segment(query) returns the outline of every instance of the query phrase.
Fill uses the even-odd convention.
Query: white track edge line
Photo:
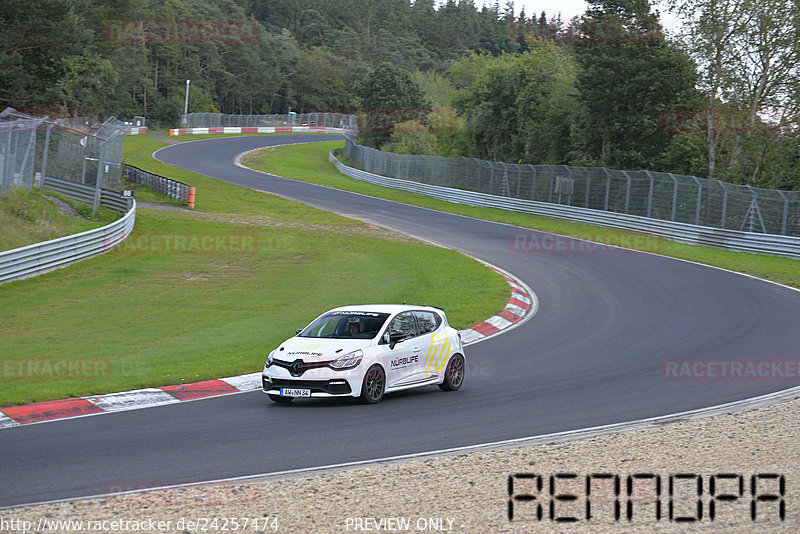
[[[298,478],[305,478],[342,471],[387,465],[428,458],[476,452],[492,451],[538,445],[547,445],[587,439],[615,433],[659,428],[671,423],[703,419],[718,415],[736,413],[752,408],[760,408],[767,407],[800,397],[800,386],[777,392],[709,407],[649,418],[580,429],[474,445],[336,464],[217,479],[205,481],[161,486],[143,489],[78,497],[67,498],[1,507],[0,510],[51,504],[71,501],[103,498],[138,493],[239,482],[265,482]]]

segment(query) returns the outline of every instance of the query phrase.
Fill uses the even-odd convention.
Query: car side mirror
[[[304,330],[302,329],[296,329],[296,334],[300,335],[299,334]]]
[[[405,334],[398,332],[391,332],[389,336],[389,344],[390,350],[393,350],[396,344],[404,340],[405,338]]]

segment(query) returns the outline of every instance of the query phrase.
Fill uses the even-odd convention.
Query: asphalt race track
[[[651,417],[734,401],[795,386],[800,380],[667,380],[662,377],[663,359],[797,358],[800,345],[800,292],[729,272],[652,255],[622,250],[591,250],[563,237],[563,250],[515,250],[516,228],[427,210],[262,174],[233,165],[234,155],[261,146],[332,139],[328,136],[279,135],[227,138],[178,144],[159,151],[157,159],[227,181],[295,199],[310,205],[366,220],[452,247],[510,271],[533,288],[540,301],[538,315],[518,328],[468,348],[467,382],[459,393],[445,393],[434,387],[389,395],[379,405],[365,406],[343,401],[296,401],[290,405],[274,405],[259,391],[138,410],[17,427],[0,430],[0,507],[51,500],[103,494],[118,488],[153,487],[379,458],[537,435]],[[253,361],[253,372],[261,370],[263,360]]]

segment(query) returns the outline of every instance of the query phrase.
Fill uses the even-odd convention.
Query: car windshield
[[[389,316],[388,313],[353,311],[333,311],[325,314],[314,321],[301,332],[297,337],[320,338],[353,339],[371,339],[376,337]]]

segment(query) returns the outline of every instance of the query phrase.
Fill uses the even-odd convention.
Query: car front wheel
[[[444,382],[438,386],[443,390],[448,391],[454,391],[459,389],[463,383],[465,372],[465,361],[463,355],[459,354],[455,354],[450,360],[446,368]]]
[[[363,403],[372,404],[379,402],[383,397],[385,389],[385,373],[383,369],[380,365],[375,364],[368,369],[363,380],[361,394],[360,398]]]

